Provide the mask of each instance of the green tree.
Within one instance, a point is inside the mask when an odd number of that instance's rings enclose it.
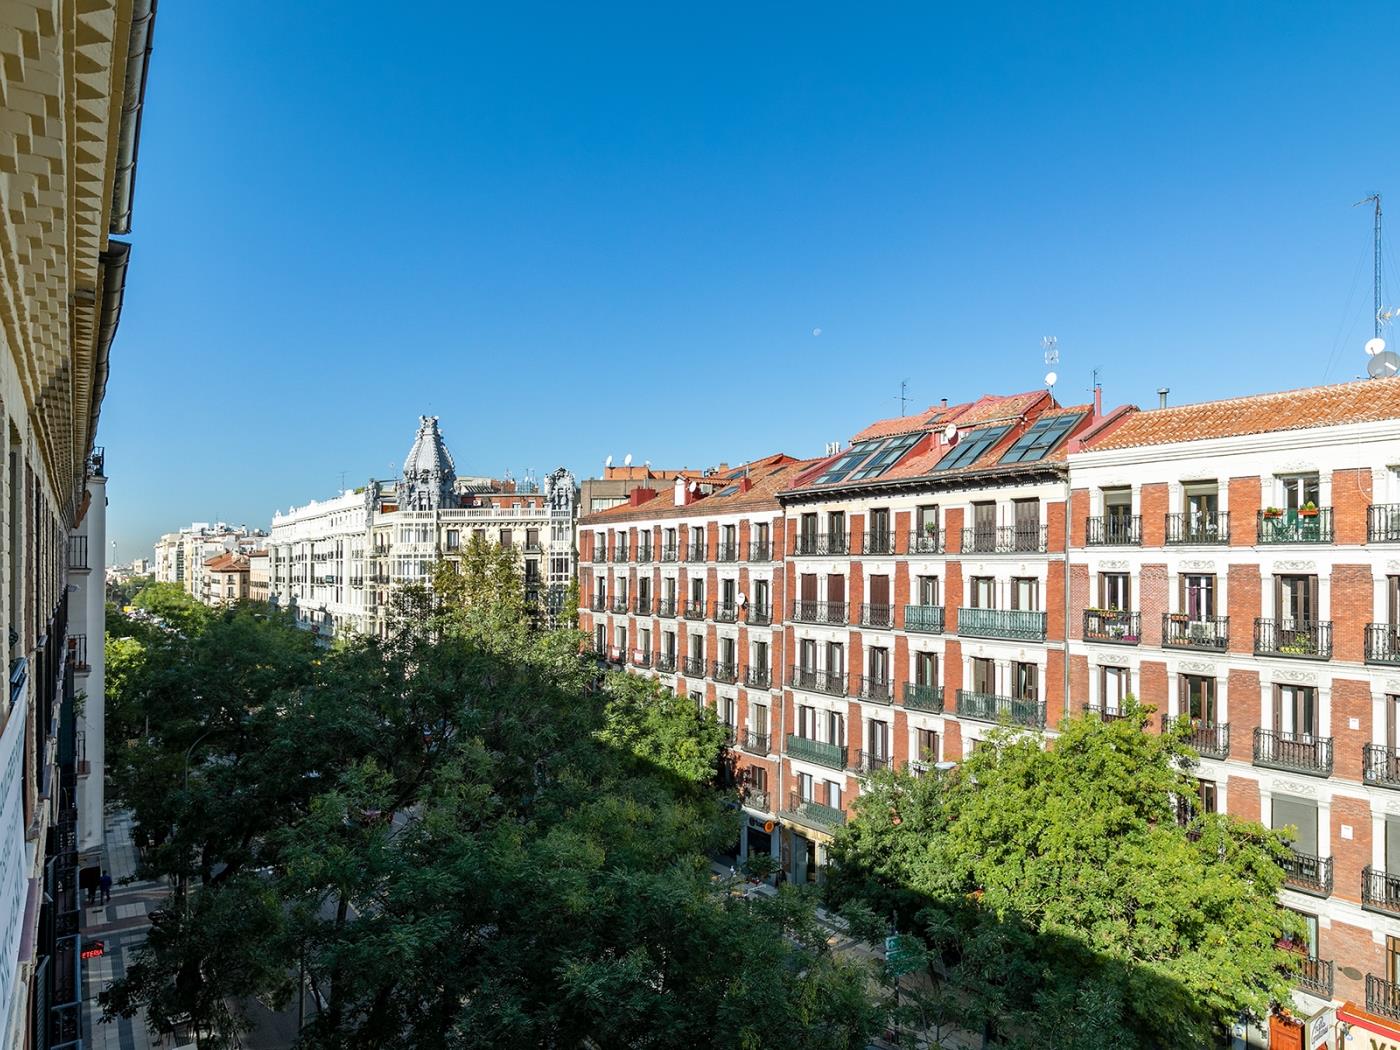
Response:
[[[135,597],[132,604],[138,609],[162,624],[179,631],[196,632],[202,627],[209,615],[209,608],[190,596],[179,583],[156,582],[148,584]]]
[[[1178,823],[1175,800],[1194,800],[1194,784],[1185,773],[1193,757],[1179,732],[1163,736],[1144,731],[1148,712],[1132,703],[1125,718],[1106,722],[1092,717],[1065,720],[1051,748],[1039,734],[1001,729],[953,771],[938,777],[882,776],[855,802],[856,818],[837,836],[831,896],[838,902],[860,901],[922,936],[941,982],[962,1025],[998,1031],[1009,1043],[1061,1047],[1202,1045],[1243,1011],[1265,1014],[1271,1003],[1287,999],[1291,955],[1276,946],[1282,937],[1299,932],[1296,918],[1277,903],[1286,849],[1278,833],[1224,815],[1197,814],[1190,829]]]

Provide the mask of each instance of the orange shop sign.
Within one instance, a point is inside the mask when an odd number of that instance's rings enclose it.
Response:
[[[1349,1004],[1340,1008],[1337,1013],[1339,1037],[1337,1050],[1400,1050],[1400,1026],[1354,1009]]]

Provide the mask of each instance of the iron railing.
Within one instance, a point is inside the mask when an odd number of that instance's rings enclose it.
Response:
[[[1229,723],[1215,723],[1183,716],[1174,717],[1163,714],[1161,722],[1164,733],[1179,725],[1187,726],[1185,742],[1205,758],[1224,759],[1229,756]]]
[[[676,599],[672,598],[663,598],[657,600],[656,607],[656,615],[661,617],[674,618],[677,612],[676,604]]]
[[[1228,648],[1229,616],[1216,616],[1192,618],[1188,613],[1164,613],[1163,618],[1163,629],[1162,644],[1166,647],[1198,649],[1222,652]]]
[[[942,634],[945,626],[945,615],[943,606],[907,605],[904,612],[903,629],[908,632],[931,633]]]
[[[617,543],[614,548],[612,559],[615,562],[624,562],[628,561],[628,545],[624,543]]]
[[[1086,546],[1124,545],[1141,546],[1141,518],[1136,515],[1110,515],[1101,517],[1091,517],[1087,519]]]
[[[1330,776],[1333,768],[1333,738],[1314,736],[1310,734],[1286,733],[1255,727],[1253,738],[1253,761],[1256,765],[1293,771],[1318,776]]]
[[[981,721],[998,722],[1005,720],[1015,724],[1039,728],[1044,728],[1046,705],[1042,702],[959,689],[957,693],[957,715]]]
[[[653,561],[653,547],[649,544],[639,544],[637,550],[636,559],[638,563],[649,563]]]
[[[650,651],[638,650],[634,650],[632,662],[634,666],[643,667],[650,667],[652,660],[652,655]]]
[[[1366,626],[1364,656],[1366,663],[1400,664],[1400,625],[1372,623]]]
[[[1090,703],[1085,706],[1086,713],[1092,714],[1104,721],[1114,721],[1128,717],[1128,713],[1115,706],[1110,707],[1102,703]]]
[[[755,541],[750,544],[748,559],[751,562],[767,562],[772,560],[772,544],[767,541]]]
[[[625,614],[628,610],[628,599],[624,596],[619,596],[612,599],[611,609],[614,614]]]
[[[1135,611],[1104,609],[1084,609],[1083,632],[1085,640],[1121,644],[1137,644],[1141,641],[1140,613]]]
[[[1254,654],[1304,658],[1309,659],[1330,659],[1332,654],[1332,621],[1271,620],[1257,617],[1254,622]]]
[[[887,676],[860,675],[859,695],[861,699],[884,704],[892,704],[891,684]]]
[[[804,556],[849,555],[849,537],[847,533],[828,534],[824,533],[806,534],[799,532],[797,536],[795,556]]]
[[[1273,515],[1267,510],[1257,512],[1257,544],[1331,543],[1333,538],[1332,513],[1330,508],[1322,508],[1312,512],[1297,510],[1286,510]]]
[[[944,549],[943,536],[939,530],[935,529],[931,531],[927,529],[923,531],[910,531],[908,538],[908,554],[935,554],[942,553]]]
[[[685,561],[689,563],[697,563],[706,561],[707,553],[706,545],[702,543],[691,543],[685,550]]]
[[[746,615],[746,622],[755,625],[770,625],[772,621],[771,606],[750,604],[747,608]]]
[[[605,595],[595,595],[592,605],[592,610],[596,612],[606,612],[608,607],[608,600]]]
[[[720,603],[716,605],[714,617],[718,622],[731,623],[736,622],[738,612],[737,605]]]
[[[751,809],[766,813],[771,812],[768,791],[746,787],[743,791],[741,796],[743,805]]]
[[[969,608],[958,609],[958,634],[971,637],[1001,638],[1031,641],[1044,641],[1046,636],[1046,614],[1040,611]]]
[[[716,661],[711,663],[710,677],[716,681],[724,683],[736,683],[738,676],[737,663]]]
[[[878,771],[888,769],[892,761],[888,754],[873,753],[862,750],[856,753],[849,770],[858,774],[866,775]]]
[[[1367,533],[1368,542],[1400,542],[1400,504],[1372,505],[1368,510]]]
[[[706,663],[702,656],[685,656],[682,662],[682,674],[688,677],[700,678],[704,676],[706,668]]]
[[[717,556],[716,560],[720,562],[738,562],[739,550],[737,543],[720,543],[718,547]]]
[[[706,613],[706,604],[703,600],[698,601],[691,600],[686,602],[682,614],[683,618],[690,620],[701,620],[705,619]]]
[[[1167,514],[1165,524],[1165,542],[1169,545],[1213,545],[1228,544],[1230,536],[1228,512],[1180,512]]]
[[[939,686],[913,683],[906,683],[903,696],[903,705],[906,709],[934,713],[943,712],[943,688]]]
[[[1300,969],[1294,980],[1295,986],[1299,989],[1324,999],[1331,999],[1334,991],[1334,965],[1332,960],[1325,960],[1313,957],[1304,957],[1300,962]]]
[[[1385,787],[1400,788],[1400,749],[1378,744],[1365,744],[1363,748],[1363,780],[1368,784]]]
[[[1400,1020],[1400,985],[1368,974],[1365,983],[1365,992],[1366,1008],[1368,1012]]]
[[[964,528],[962,545],[964,553],[1034,553],[1047,551],[1048,526],[1038,525],[978,526]]]
[[[843,672],[832,672],[809,668],[793,667],[791,670],[790,683],[793,687],[834,696],[845,696],[847,692],[847,678]]]
[[[674,673],[676,666],[676,655],[673,653],[663,653],[658,654],[656,658],[656,671],[667,673]]]
[[[665,562],[678,562],[678,548],[674,546],[663,546],[660,555],[660,561]]]
[[[68,636],[68,662],[76,673],[88,673],[91,669],[88,661],[87,638],[85,634]]]
[[[822,830],[830,830],[845,824],[846,816],[842,810],[810,800],[804,800],[795,792],[789,797],[789,808],[785,811],[785,815],[802,824]]]
[[[865,534],[862,541],[862,553],[868,555],[889,555],[894,553],[894,533],[886,529]]]
[[[752,730],[745,730],[740,740],[739,745],[742,749],[752,754],[761,755],[766,755],[770,753],[771,737],[769,733],[758,733]]]
[[[765,689],[770,688],[770,672],[768,666],[750,667],[745,670],[745,685],[750,688]]]
[[[892,626],[892,606],[887,603],[866,603],[861,605],[860,621],[862,626],[886,628]]]
[[[843,625],[847,623],[847,604],[843,602],[834,602],[799,600],[794,602],[792,618],[795,622],[821,624]]]
[[[787,738],[787,753],[790,757],[826,766],[831,768],[844,770],[846,763],[846,745],[814,740],[790,733]]]
[[[1331,895],[1333,887],[1333,862],[1331,857],[1323,857],[1307,853],[1291,848],[1281,863],[1285,876],[1285,884],[1289,887],[1311,895],[1326,897]]]
[[[1369,909],[1400,914],[1400,876],[1367,866],[1363,868],[1361,894],[1363,906]]]

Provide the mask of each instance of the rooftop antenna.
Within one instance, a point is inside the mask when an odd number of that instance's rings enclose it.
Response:
[[[1054,336],[1047,336],[1042,338],[1042,346],[1044,353],[1044,362],[1046,366],[1053,366],[1059,363],[1058,339]]]
[[[901,410],[900,415],[903,416],[906,414],[906,404],[909,399],[907,392],[908,378],[901,380],[900,387],[900,393],[897,397],[901,404]]]
[[[340,491],[344,493],[345,487],[345,482],[347,471],[342,470],[340,473]]]
[[[1381,296],[1382,292],[1382,210],[1380,193],[1374,193],[1353,205],[1374,204],[1374,275],[1373,279],[1374,329],[1374,338],[1381,338],[1382,316]]]

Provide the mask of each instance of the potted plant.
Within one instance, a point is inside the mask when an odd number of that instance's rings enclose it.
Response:
[[[1281,508],[1271,506],[1264,509],[1263,516],[1266,519],[1277,519],[1282,517],[1283,513]]]
[[[1317,516],[1320,511],[1314,502],[1310,500],[1297,510],[1298,517],[1309,518],[1313,518]]]

